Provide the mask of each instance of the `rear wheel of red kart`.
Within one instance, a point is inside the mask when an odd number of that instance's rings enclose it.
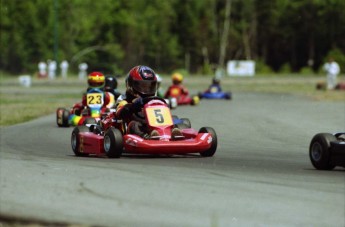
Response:
[[[58,108],[56,114],[56,121],[58,126],[61,127],[68,127],[69,125],[68,118],[69,120],[69,111],[67,109],[63,108]]]
[[[72,149],[75,155],[78,156],[88,156],[88,154],[84,153],[81,152],[83,151],[79,148],[81,147],[79,133],[82,132],[89,132],[89,128],[85,126],[76,126],[72,132],[71,137],[71,143]]]
[[[116,128],[112,127],[110,127],[106,132],[104,138],[104,148],[106,155],[110,158],[118,158],[122,155],[123,149],[123,136],[121,132],[121,131]]]
[[[201,152],[200,153],[201,156],[206,157],[210,157],[214,155],[216,151],[217,147],[217,137],[216,133],[214,129],[210,127],[202,127],[199,131],[199,133],[209,133],[211,136],[212,137],[211,146],[208,150]]]
[[[330,164],[331,153],[330,152],[330,143],[331,141],[335,141],[337,140],[335,136],[329,133],[320,133],[315,135],[311,141],[309,149],[309,154],[312,164],[316,169],[323,170],[331,170],[335,168],[335,165]]]

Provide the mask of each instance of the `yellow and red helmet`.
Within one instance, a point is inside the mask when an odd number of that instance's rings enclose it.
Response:
[[[177,72],[175,73],[173,73],[172,76],[172,81],[174,84],[178,84],[182,82],[183,80],[183,75]]]
[[[100,72],[93,72],[88,75],[88,83],[89,87],[96,88],[100,88],[104,86],[105,82],[105,76]]]

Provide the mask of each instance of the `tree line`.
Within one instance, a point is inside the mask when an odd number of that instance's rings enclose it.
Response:
[[[42,60],[53,59],[59,62],[66,59],[76,71],[78,63],[87,62],[91,70],[101,70],[107,73],[124,73],[136,64],[145,64],[160,72],[170,72],[177,69],[183,69],[193,73],[211,74],[216,67],[224,67],[228,60],[256,60],[258,72],[284,71],[295,72],[307,69],[317,71],[330,54],[345,68],[345,25],[345,0],[174,0],[5,0],[1,0],[1,35],[0,68],[2,72],[17,73],[37,71],[37,63]]]

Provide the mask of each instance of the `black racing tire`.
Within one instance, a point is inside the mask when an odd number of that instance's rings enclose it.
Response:
[[[330,143],[337,140],[335,136],[329,133],[319,133],[314,136],[311,141],[309,148],[309,156],[312,164],[316,169],[321,170],[331,170],[335,168],[335,165],[330,164],[331,156],[330,147]]]
[[[206,157],[210,157],[214,155],[216,151],[217,147],[217,137],[216,133],[214,129],[210,127],[202,127],[199,131],[199,133],[209,133],[211,135],[212,139],[211,146],[208,150],[201,152],[200,153],[201,156]]]
[[[80,157],[84,157],[89,155],[88,154],[80,152],[80,142],[79,133],[82,132],[89,132],[89,128],[85,126],[76,126],[72,132],[71,137],[71,143],[72,149],[75,155]]]
[[[187,118],[182,118],[180,119],[183,123],[184,124],[188,127],[186,128],[191,128],[192,127],[191,124],[190,120]]]
[[[63,113],[63,127],[69,127],[69,117],[70,113],[66,108]]]
[[[69,127],[69,121],[68,123],[69,117],[69,111],[67,109],[63,108],[58,108],[56,112],[56,122],[59,127]]]
[[[123,136],[120,130],[116,128],[112,127],[110,127],[106,132],[104,136],[104,142],[103,147],[104,145],[104,150],[106,154],[109,158],[120,158],[121,154],[122,156],[123,148]]]
[[[227,100],[231,100],[232,98],[232,93],[228,92],[230,93],[227,93],[225,99]]]

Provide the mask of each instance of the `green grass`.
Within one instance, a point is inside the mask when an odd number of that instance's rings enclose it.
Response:
[[[0,77],[0,126],[6,126],[28,121],[38,117],[54,113],[58,107],[70,107],[75,103],[81,101],[82,94],[86,88],[86,81],[80,81],[74,77],[67,80],[57,79],[53,81],[45,80],[33,79],[32,87],[26,88],[19,86],[17,78],[9,77]],[[224,91],[239,92],[252,92],[286,94],[292,94],[309,98],[312,100],[320,101],[345,102],[345,91],[332,91],[316,90],[315,88],[317,81],[324,81],[325,77],[295,75],[291,76],[271,76],[258,76],[251,78],[225,77],[222,81],[222,87]],[[193,93],[205,90],[211,82],[212,77],[208,76],[190,76],[185,78],[184,85]],[[163,78],[162,88],[165,89],[170,85],[170,78],[167,76]],[[119,91],[125,91],[124,78],[119,78]],[[344,81],[344,77],[338,79]]]

